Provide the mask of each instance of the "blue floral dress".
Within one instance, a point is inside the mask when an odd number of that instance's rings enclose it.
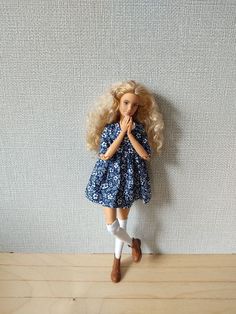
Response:
[[[138,199],[142,199],[144,203],[148,203],[151,198],[151,189],[150,180],[147,169],[146,160],[142,159],[137,153],[130,142],[126,133],[117,151],[109,160],[103,160],[99,158],[96,162],[85,190],[86,197],[91,201],[102,205],[106,207],[117,208],[130,208],[133,202]],[[104,154],[112,143],[117,137],[121,131],[119,122],[106,125],[101,135],[99,154]],[[151,149],[147,139],[147,135],[144,126],[139,122],[135,122],[135,126],[132,131],[132,133],[140,144],[142,145],[149,155],[151,155]]]

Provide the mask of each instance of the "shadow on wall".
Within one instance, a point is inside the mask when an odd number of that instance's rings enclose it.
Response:
[[[140,222],[134,228],[134,233],[141,236],[144,246],[146,246],[149,253],[162,253],[158,245],[158,238],[164,230],[163,231],[160,224],[159,213],[161,208],[165,207],[165,211],[167,209],[169,204],[171,204],[173,193],[171,190],[171,182],[168,182],[168,175],[166,171],[166,165],[172,164],[174,166],[178,166],[177,153],[177,146],[181,136],[181,130],[179,126],[179,122],[181,114],[175,107],[162,96],[154,94],[156,100],[159,105],[160,111],[163,115],[164,125],[164,141],[161,155],[153,158],[147,163],[151,182],[152,192],[152,200],[147,204],[143,204],[142,200],[138,200],[135,205],[137,214],[141,219],[136,220],[144,222],[144,226],[140,227]],[[144,230],[145,234],[140,235],[140,230]]]

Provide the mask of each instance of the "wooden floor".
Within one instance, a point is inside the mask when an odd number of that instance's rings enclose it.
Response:
[[[23,314],[75,314],[162,314],[217,314],[236,314],[236,254],[220,255],[144,255],[140,263],[133,263],[130,255],[123,254],[121,261],[122,280],[118,283],[110,282],[110,275],[113,258],[113,254],[34,254],[0,253],[0,314],[12,313]]]

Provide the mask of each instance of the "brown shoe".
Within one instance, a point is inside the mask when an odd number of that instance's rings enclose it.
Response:
[[[111,280],[114,282],[119,282],[121,279],[120,264],[120,259],[122,258],[117,259],[114,253],[114,258],[112,270],[111,275]]]
[[[140,261],[142,257],[141,244],[141,240],[137,238],[132,238],[132,245],[127,244],[129,245],[128,246],[132,248],[132,257],[134,262],[138,262]]]

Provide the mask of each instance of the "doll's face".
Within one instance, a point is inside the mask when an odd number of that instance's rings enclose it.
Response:
[[[121,115],[122,118],[126,116],[128,116],[130,117],[134,115],[138,108],[140,100],[138,96],[134,94],[130,93],[126,93],[121,97],[119,105],[119,111]]]

